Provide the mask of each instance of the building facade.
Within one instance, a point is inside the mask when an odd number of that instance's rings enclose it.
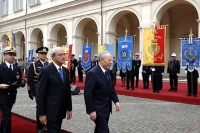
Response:
[[[187,37],[189,34],[191,28],[195,37],[200,37],[200,0],[20,0],[16,2],[15,0],[0,0],[0,11],[1,15],[0,20],[0,42],[3,48],[6,44],[6,40],[9,36],[11,32],[16,33],[16,43],[17,57],[23,58],[27,57],[28,50],[35,49],[40,46],[47,46],[50,50],[52,47],[73,44],[73,53],[77,56],[82,53],[81,45],[87,42],[87,38],[89,43],[93,43],[93,55],[98,53],[98,45],[103,44],[115,44],[115,54],[117,54],[117,38],[125,35],[125,30],[128,29],[128,35],[134,35],[133,53],[140,53],[140,57],[142,60],[143,52],[143,28],[151,27],[156,18],[159,25],[167,25],[166,50],[166,64],[172,53],[176,52],[178,60],[180,57],[180,38]],[[181,70],[181,75],[184,76],[184,70]]]

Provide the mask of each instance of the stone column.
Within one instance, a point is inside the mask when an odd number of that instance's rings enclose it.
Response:
[[[48,42],[47,36],[49,35],[47,35],[48,31],[47,24],[43,24],[43,46],[47,47],[48,45],[47,41]]]
[[[75,35],[73,37],[73,43],[74,41],[72,48],[73,46],[72,50],[73,49],[72,53],[77,54],[74,56],[79,57],[77,56],[82,54],[82,44],[86,43],[87,42],[83,40],[86,40],[84,37]]]

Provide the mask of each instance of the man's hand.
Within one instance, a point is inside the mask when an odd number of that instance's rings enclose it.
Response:
[[[97,116],[95,111],[91,113],[90,114],[90,119],[93,121],[95,121]]]
[[[8,89],[9,87],[9,85],[5,84],[0,84],[0,89]]]
[[[28,94],[30,99],[33,100],[34,98],[32,94],[31,90],[28,90]]]
[[[120,111],[121,109],[119,102],[118,101],[115,105],[116,107],[116,111]]]
[[[72,118],[72,112],[71,111],[67,111],[66,115],[67,113],[67,115],[66,119],[69,120]]]
[[[39,116],[39,119],[42,124],[46,125],[47,124],[47,120],[46,115],[42,115],[44,116]]]

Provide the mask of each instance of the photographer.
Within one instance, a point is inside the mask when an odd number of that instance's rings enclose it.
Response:
[[[13,63],[16,55],[16,53],[15,49],[10,47],[7,47],[2,50],[2,54],[4,57],[4,61],[0,66],[0,110],[2,113],[0,133],[11,133],[11,113],[12,107],[15,102],[17,93],[17,88],[26,86],[25,85],[25,83],[23,79],[22,81],[21,70],[18,66]]]

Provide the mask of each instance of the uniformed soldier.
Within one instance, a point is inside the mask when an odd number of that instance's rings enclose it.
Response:
[[[139,58],[139,53],[137,53],[135,54],[135,58],[134,58],[132,63],[133,75],[133,81],[136,76],[136,83],[135,88],[138,88],[139,78],[139,71],[141,64],[141,60]]]
[[[29,97],[32,101],[35,96],[36,98],[36,91],[39,75],[39,71],[40,73],[41,68],[49,64],[48,63],[47,61],[46,63],[48,48],[46,47],[42,47],[44,46],[40,47],[36,50],[36,52],[38,55],[38,60],[34,62],[33,62],[29,65],[27,77],[28,79],[28,91]],[[36,129],[38,133],[42,133],[46,131],[43,131],[43,125],[40,123],[39,118],[36,114],[37,126],[36,124]]]
[[[180,64],[179,60],[176,59],[176,55],[174,52],[171,56],[171,60],[167,62],[169,63],[168,64],[167,73],[169,74],[170,82],[170,87],[169,91],[173,91],[175,92],[179,89],[177,88],[178,86],[178,76],[180,73]]]
[[[1,120],[0,131],[2,133],[11,133],[11,113],[12,107],[15,102],[17,93],[17,88],[26,86],[25,85],[25,81],[22,78],[22,74],[21,70],[17,65],[13,64],[16,54],[16,52],[14,48],[12,47],[7,47],[2,50],[2,54],[4,57],[4,61],[1,65],[0,63],[0,110],[2,114]]]
[[[82,61],[82,57],[83,56],[79,55],[78,66],[77,67],[78,75],[79,79],[78,82],[83,82],[83,72],[82,63],[81,59]]]
[[[75,59],[75,55],[73,54],[72,53],[71,61],[70,74],[70,82],[74,84],[76,83],[76,68],[78,65],[77,59]]]
[[[95,53],[94,58],[91,63],[93,64],[91,66],[93,67],[97,65],[98,65],[98,55],[96,54]]]
[[[163,66],[152,66],[154,67],[150,67],[151,73],[151,79],[153,91],[153,93],[159,93],[159,92],[162,88],[162,78],[163,70]]]
[[[143,89],[148,89],[149,87],[149,79],[150,71],[150,67],[148,66],[144,66],[144,64],[142,70],[143,84]]]
[[[188,65],[186,69],[187,78],[188,92],[187,96],[189,96],[194,95],[192,96],[197,97],[198,87],[198,81],[199,75],[198,70],[194,69],[195,70],[191,72],[189,71],[188,70]]]

